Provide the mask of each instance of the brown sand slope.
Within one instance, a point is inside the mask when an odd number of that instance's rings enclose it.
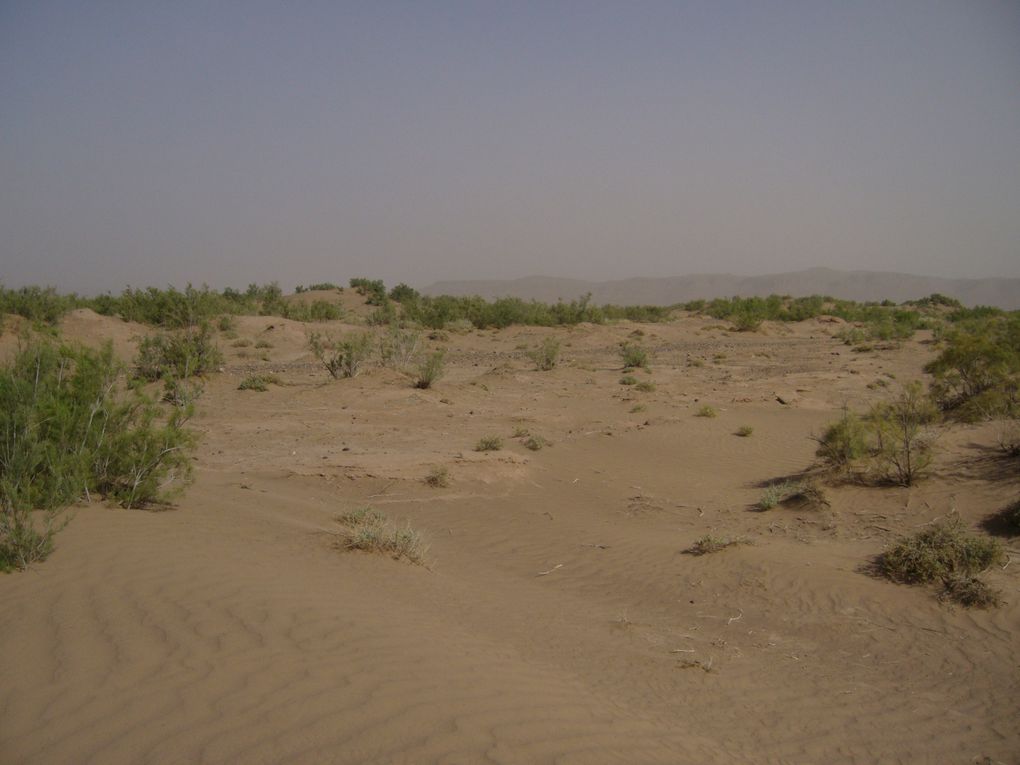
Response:
[[[969,611],[940,604],[930,591],[875,580],[861,568],[892,539],[954,509],[973,527],[1020,492],[1016,467],[993,456],[994,424],[945,432],[936,477],[912,489],[834,488],[831,509],[752,511],[765,482],[809,466],[816,434],[846,400],[857,407],[886,395],[874,380],[911,380],[932,351],[919,339],[897,350],[855,355],[831,337],[821,321],[734,335],[694,317],[643,329],[642,343],[656,350],[648,392],[621,385],[616,347],[637,325],[472,332],[429,342],[448,349],[449,371],[434,390],[414,390],[399,372],[374,367],[355,380],[331,381],[303,350],[304,326],[265,316],[239,320],[241,338],[271,339],[272,349],[227,348],[227,372],[210,378],[196,425],[203,432],[196,482],[174,510],[155,513],[82,506],[50,559],[27,574],[0,577],[5,626],[0,635],[0,761],[16,763],[606,763],[1019,762],[1018,575],[1015,564],[988,575],[1009,602],[997,611]],[[335,514],[368,504],[423,533],[431,545],[428,568],[334,548]],[[535,371],[525,352],[550,333],[563,339],[565,363],[552,372]],[[698,558],[682,552],[705,533],[745,537],[753,543]],[[274,370],[286,384],[262,394],[235,390],[250,369]],[[436,465],[449,468],[450,486],[431,489],[421,480]],[[511,435],[522,427],[552,443],[532,452]],[[473,452],[480,436],[503,436],[503,451]],[[714,419],[693,416],[707,402],[720,411]],[[740,425],[754,426],[749,439],[733,435]]]

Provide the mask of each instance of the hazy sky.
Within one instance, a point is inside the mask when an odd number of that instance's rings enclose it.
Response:
[[[421,285],[449,278],[508,278],[536,274],[602,279],[701,272],[766,273],[814,266],[905,271],[944,276],[1020,276],[1020,2],[969,0],[614,2],[250,2],[61,2],[0,0],[0,279],[9,286],[39,282],[89,292],[134,285],[203,282],[221,286],[277,279],[284,285],[366,276]]]

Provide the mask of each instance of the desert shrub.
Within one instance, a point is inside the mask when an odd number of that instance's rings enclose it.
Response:
[[[104,495],[128,508],[165,500],[171,487],[186,482],[192,469],[188,455],[194,438],[183,426],[191,412],[190,407],[171,409],[169,415],[138,389],[123,387],[123,368],[116,362],[110,343],[97,351],[36,343],[21,350],[11,365],[0,370],[0,553],[5,565],[21,567],[44,557],[52,547],[52,539],[60,525],[56,518],[62,509],[82,497]],[[46,517],[40,528],[36,521],[39,510]]]
[[[164,380],[164,388],[162,396],[163,401],[181,409],[192,408],[204,392],[204,386],[192,382],[167,376]]]
[[[632,375],[625,375],[620,378],[619,383],[620,385],[629,386],[633,386],[638,383],[638,379]]]
[[[231,346],[235,348],[246,348],[252,346],[252,341],[247,338],[239,338],[231,343]]]
[[[604,317],[611,320],[624,319],[637,322],[652,323],[664,322],[668,320],[672,311],[672,307],[649,305],[632,305],[624,306],[608,304],[602,306],[601,311]]]
[[[819,444],[816,454],[830,467],[841,471],[847,470],[858,460],[864,457],[867,453],[866,430],[861,420],[844,406],[842,417],[827,427],[821,436],[815,439]]]
[[[276,375],[268,374],[252,374],[243,379],[239,385],[237,390],[252,390],[260,392],[267,392],[269,384],[280,385],[280,380]]]
[[[754,428],[750,426],[744,425],[738,428],[735,434],[740,437],[749,437],[754,433]]]
[[[758,509],[764,511],[769,510],[781,505],[798,509],[820,509],[829,505],[828,500],[820,487],[812,481],[808,480],[794,481],[788,480],[772,484],[766,487],[765,491],[757,504]]]
[[[480,438],[475,447],[475,451],[481,452],[490,451],[497,451],[503,449],[503,440],[499,436],[491,435]]]
[[[402,304],[414,302],[420,298],[418,291],[404,283],[399,283],[389,291],[389,299]]]
[[[623,343],[620,348],[619,352],[625,368],[647,368],[649,364],[649,360],[647,351],[639,345],[634,343]]]
[[[299,294],[306,291],[333,291],[342,292],[344,288],[332,282],[323,282],[311,284],[306,287],[299,285],[295,288],[295,292]]]
[[[424,480],[427,485],[434,488],[445,488],[449,486],[449,470],[445,467],[435,467],[426,476]]]
[[[695,416],[707,418],[714,418],[718,416],[718,412],[715,408],[710,405],[704,405],[697,411]]]
[[[636,404],[630,408],[629,413],[639,413],[643,412],[647,410],[647,406],[643,404]]]
[[[763,320],[762,316],[751,310],[742,310],[733,314],[730,318],[736,330],[742,332],[757,331],[761,327]]]
[[[413,330],[403,330],[395,323],[390,325],[387,332],[380,339],[378,348],[381,362],[384,366],[401,369],[410,364],[418,353],[421,343],[421,333]]]
[[[217,320],[216,324],[219,331],[224,332],[236,331],[237,323],[235,316],[228,314],[222,314]]]
[[[943,581],[943,590],[940,594],[940,600],[950,600],[969,608],[992,608],[1000,606],[1002,602],[1001,593],[977,577],[962,575],[949,575]]]
[[[690,555],[698,556],[715,553],[730,547],[745,544],[749,544],[749,541],[743,538],[719,537],[710,534],[702,537],[697,540],[684,552]]]
[[[640,381],[635,386],[635,390],[642,392],[654,392],[656,388],[655,384],[649,381]]]
[[[526,449],[533,451],[538,451],[545,447],[549,442],[544,437],[536,435],[530,435],[522,442]]]
[[[945,335],[944,347],[938,356],[926,365],[925,370],[934,377],[931,387],[932,395],[942,409],[953,411],[960,419],[975,420],[997,414],[1014,414],[1020,411],[1020,312],[1007,316],[993,315],[961,322]]]
[[[385,301],[376,307],[366,320],[370,326],[380,326],[393,325],[398,322],[398,317],[397,310],[394,303],[387,298]]]
[[[945,580],[954,576],[973,576],[1005,560],[1005,554],[1001,544],[995,539],[968,534],[959,517],[934,523],[912,536],[901,538],[878,558],[878,566],[881,573],[891,580],[902,583],[919,584]]]
[[[875,404],[868,416],[868,428],[873,438],[872,454],[876,469],[882,477],[904,486],[911,486],[932,462],[934,443],[934,432],[931,427],[938,417],[937,409],[931,400],[922,390],[920,383],[914,382],[904,387],[897,397],[891,401]]]
[[[355,289],[358,294],[364,296],[368,305],[373,305],[380,306],[387,302],[388,297],[384,284],[382,280],[372,280],[365,278],[352,278],[349,283],[351,288]]]
[[[530,429],[526,428],[522,426],[516,426],[512,434],[512,438],[525,438],[531,435]]]
[[[202,324],[170,332],[158,332],[145,337],[141,340],[135,363],[135,372],[138,377],[150,381],[168,377],[183,380],[195,375],[204,375],[221,364],[223,360],[222,354],[215,342],[209,323]]]
[[[335,519],[342,529],[337,533],[337,545],[343,549],[356,550],[386,554],[395,559],[404,558],[415,564],[424,564],[427,549],[419,533],[409,527],[397,528],[382,514],[370,508],[363,508],[358,510],[340,515]]]
[[[27,286],[17,289],[8,289],[0,285],[0,314],[15,314],[37,323],[51,325],[55,324],[68,312],[83,302],[75,295],[61,295],[52,287]]]
[[[428,389],[443,376],[445,365],[445,352],[441,350],[428,355],[419,365],[414,381],[414,387],[421,389]]]
[[[264,339],[259,339],[255,344],[255,348],[260,349],[271,349],[275,346],[272,343]]]
[[[342,307],[335,303],[323,300],[314,300],[308,307],[308,316],[306,321],[318,322],[333,321],[339,320],[343,318],[344,312]]]
[[[539,371],[548,371],[553,369],[558,365],[560,350],[560,342],[554,338],[546,337],[538,347],[529,353],[530,357]]]
[[[309,348],[334,379],[355,377],[370,354],[372,345],[372,337],[365,333],[353,333],[344,338],[337,338],[328,333],[313,332],[308,339]]]

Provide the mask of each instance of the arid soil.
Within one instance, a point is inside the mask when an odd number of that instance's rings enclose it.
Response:
[[[121,510],[99,503],[77,507],[51,558],[26,572],[0,576],[0,763],[49,763],[1019,763],[1020,753],[1020,539],[1004,538],[1013,563],[986,575],[1007,601],[999,609],[977,610],[941,603],[934,588],[897,585],[869,573],[869,564],[893,539],[955,512],[979,534],[984,520],[1020,495],[1019,467],[996,453],[996,423],[944,428],[932,476],[913,487],[827,486],[829,508],[755,508],[766,484],[810,468],[819,432],[847,405],[860,410],[914,378],[934,352],[924,333],[896,348],[857,354],[832,336],[840,324],[822,319],[739,334],[710,319],[684,315],[670,323],[448,332],[426,344],[447,350],[447,374],[430,390],[414,390],[407,375],[374,363],[355,379],[332,380],[306,349],[306,325],[271,317],[238,317],[237,335],[253,342],[242,349],[221,338],[226,365],[208,379],[192,426],[200,432],[195,481],[166,511]],[[429,546],[426,566],[336,547],[337,514],[368,505],[421,533]],[[91,344],[110,337],[126,361],[142,328],[77,310],[63,322],[64,336]],[[633,373],[655,390],[622,385],[618,345],[630,339],[652,351],[651,370]],[[538,372],[527,352],[550,334],[563,342],[560,366]],[[703,557],[683,552],[706,533],[748,541]],[[283,382],[264,393],[236,389],[250,371],[273,372]],[[442,466],[450,473],[447,488],[430,487],[423,478]],[[480,437],[501,436],[501,451],[473,451]],[[538,452],[525,448],[519,429],[549,440]],[[8,355],[15,341],[10,321],[0,351]],[[707,404],[718,417],[695,416]]]

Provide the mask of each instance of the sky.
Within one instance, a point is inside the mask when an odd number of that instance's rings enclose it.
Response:
[[[506,279],[538,274],[599,280],[706,273],[762,274],[816,267],[897,271],[948,277],[1020,277],[1020,2],[985,0],[602,2],[284,1],[196,2],[0,0],[0,281],[9,287],[38,282],[89,294],[131,286],[205,283],[219,287],[278,280],[283,287],[362,276],[421,286],[445,279]]]

